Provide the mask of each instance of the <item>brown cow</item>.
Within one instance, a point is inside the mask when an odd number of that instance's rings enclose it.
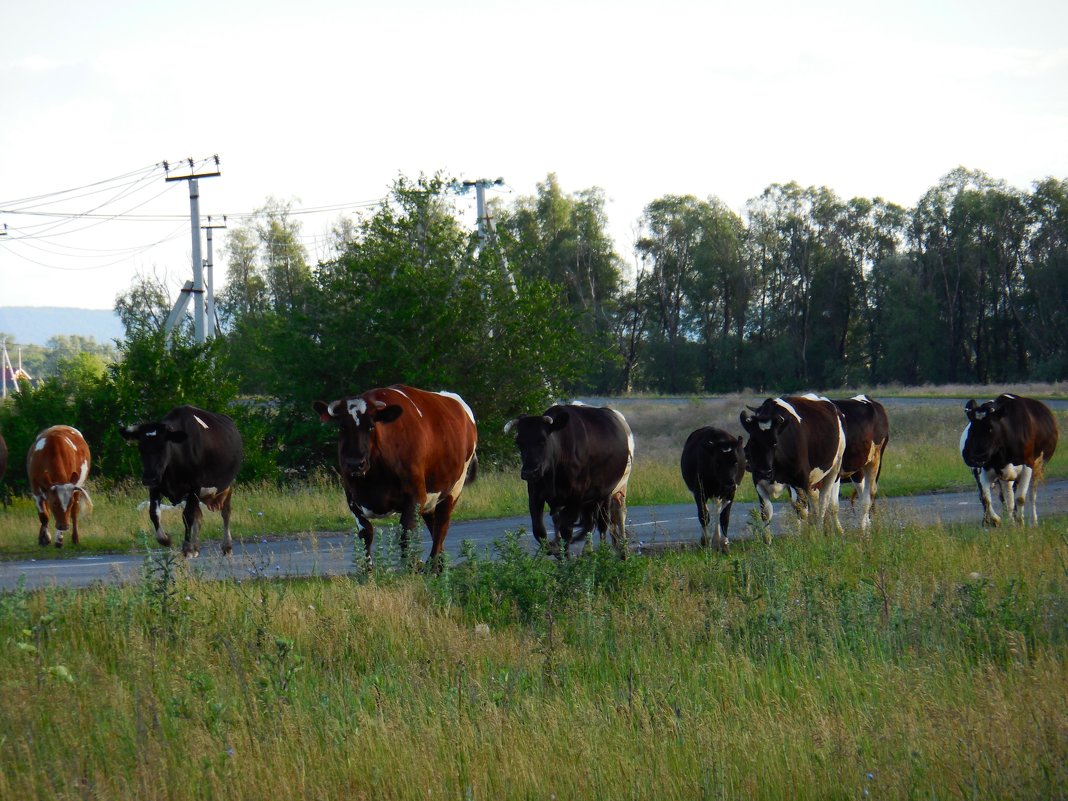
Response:
[[[849,399],[832,401],[843,417],[846,442],[839,479],[850,479],[854,485],[854,500],[859,496],[861,501],[860,518],[861,532],[866,531],[871,523],[871,510],[877,491],[877,484],[881,469],[883,455],[889,439],[889,423],[886,411],[883,405],[865,395],[858,395]]]
[[[991,487],[1000,482],[1003,511],[1021,524],[1026,523],[1029,496],[1031,522],[1037,526],[1036,485],[1042,474],[1044,465],[1054,455],[1059,436],[1055,419],[1047,406],[1037,400],[1006,393],[979,405],[974,399],[967,402],[965,412],[969,422],[962,434],[960,445],[963,460],[972,470],[984,509],[984,524],[997,526],[1002,519],[992,510]]]
[[[84,485],[89,473],[91,460],[89,449],[83,437],[74,427],[58,425],[44,430],[37,435],[27,454],[27,469],[31,490],[40,518],[39,545],[46,546],[52,541],[49,532],[49,511],[54,516],[56,532],[55,547],[63,547],[63,533],[70,527],[74,546],[79,543],[78,521],[79,503],[82,497],[91,511],[92,502]]]
[[[328,402],[316,401],[313,406],[323,422],[339,424],[338,450],[339,464],[348,505],[358,525],[369,565],[374,533],[371,520],[400,512],[402,553],[407,556],[409,537],[417,527],[417,515],[421,515],[432,537],[431,561],[441,553],[455,504],[467,482],[473,480],[476,468],[477,431],[473,412],[460,396],[449,392],[428,392],[400,384]]]

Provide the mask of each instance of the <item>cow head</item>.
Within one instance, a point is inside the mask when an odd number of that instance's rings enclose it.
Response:
[[[962,435],[960,446],[963,460],[970,467],[982,467],[987,464],[1001,445],[1001,422],[1005,413],[1005,404],[999,399],[979,404],[973,399],[969,400],[964,408],[969,423]]]
[[[338,448],[340,469],[345,476],[357,478],[366,475],[370,468],[372,447],[376,425],[392,423],[401,416],[403,409],[397,405],[388,405],[381,401],[368,399],[358,396],[328,402],[315,401],[313,407],[323,422],[337,424],[339,428]]]
[[[92,501],[84,487],[78,486],[78,481],[85,479],[77,472],[72,472],[66,482],[61,479],[54,480],[52,476],[46,471],[43,477],[46,487],[43,498],[38,500],[38,504],[47,504],[52,516],[57,531],[67,531],[70,527],[72,509],[77,498],[83,498],[89,509],[92,510]]]
[[[744,452],[748,468],[752,473],[755,481],[772,481],[774,473],[773,467],[775,451],[778,444],[779,437],[788,425],[788,420],[784,413],[765,403],[758,410],[751,407],[752,413],[744,411],[740,412],[740,421],[744,430],[750,435],[744,448]]]
[[[744,446],[744,438],[740,436],[736,438],[730,437],[713,437],[703,443],[703,447],[712,466],[714,475],[723,479],[733,481],[739,466],[745,467],[747,462]]]
[[[143,470],[142,479],[143,485],[151,489],[160,486],[171,458],[172,451],[171,444],[181,444],[187,440],[188,434],[183,430],[178,430],[168,427],[164,422],[147,422],[136,425],[120,427],[120,433],[124,439],[137,442]]]
[[[511,421],[505,427],[505,434],[515,429],[516,441],[521,457],[521,468],[520,475],[523,480],[530,480],[540,478],[549,470],[553,455],[552,438],[555,433],[563,429],[568,424],[569,414],[565,411],[558,411],[555,415],[533,416],[521,417]]]

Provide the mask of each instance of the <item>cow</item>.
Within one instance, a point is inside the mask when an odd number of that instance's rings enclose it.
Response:
[[[846,446],[845,432],[840,412],[830,400],[811,394],[766,399],[759,408],[748,407],[752,413],[740,412],[740,423],[749,435],[744,451],[759,499],[762,521],[770,522],[773,512],[771,503],[787,486],[796,498],[795,506],[802,520],[812,515],[814,524],[823,525],[829,511],[836,531],[842,531],[838,516],[839,475]]]
[[[78,429],[65,425],[56,425],[43,430],[35,437],[27,455],[27,470],[31,491],[38,513],[40,524],[38,541],[41,546],[48,546],[52,540],[49,531],[49,512],[54,519],[56,533],[54,547],[62,547],[64,532],[70,527],[72,544],[79,545],[78,517],[80,505],[84,501],[89,511],[93,503],[84,485],[90,471],[91,457],[89,448]]]
[[[839,476],[840,480],[850,480],[854,485],[854,502],[859,495],[861,503],[860,514],[860,528],[864,533],[871,524],[871,509],[875,499],[883,456],[889,437],[889,423],[885,408],[880,403],[862,394],[848,399],[832,401],[841,414],[844,422],[846,445]]]
[[[432,536],[430,559],[434,565],[444,546],[453,510],[463,488],[477,476],[477,427],[471,407],[457,394],[450,392],[432,392],[398,384],[327,402],[315,400],[313,407],[323,422],[338,425],[338,460],[347,504],[356,521],[364,546],[368,565],[372,565],[373,519],[400,513],[402,556],[407,557],[410,535],[414,535],[420,515]]]
[[[161,526],[160,511],[162,497],[174,504],[182,504],[184,525],[183,556],[193,559],[199,555],[199,535],[202,518],[201,504],[211,511],[220,511],[223,524],[222,554],[232,555],[233,542],[230,527],[233,483],[243,460],[242,439],[232,419],[226,415],[186,405],[173,408],[159,420],[119,427],[122,437],[137,444],[142,465],[142,484],[149,489],[149,515],[158,543],[170,547],[171,539]]]
[[[1020,524],[1025,524],[1029,503],[1031,522],[1037,525],[1036,492],[1044,467],[1056,450],[1059,434],[1053,414],[1046,405],[1036,400],[1006,393],[979,405],[973,398],[964,407],[968,422],[961,436],[960,447],[963,460],[973,473],[984,510],[984,525],[998,526],[1002,519],[992,510],[991,487],[998,482],[1004,512]]]
[[[542,414],[515,418],[504,427],[507,434],[514,430],[521,457],[520,477],[527,483],[529,509],[534,536],[543,547],[558,555],[568,556],[574,528],[577,522],[581,531],[576,539],[586,539],[596,524],[603,542],[605,530],[610,530],[613,543],[623,556],[626,552],[625,522],[627,486],[633,463],[634,438],[626,419],[615,409],[574,405],[552,405]],[[554,540],[549,544],[543,517],[547,503],[554,525]]]
[[[680,465],[684,481],[694,497],[701,527],[701,547],[709,545],[709,530],[710,520],[707,501],[712,500],[718,517],[712,542],[713,546],[724,553],[728,552],[729,540],[727,535],[731,509],[737,488],[744,477],[746,464],[743,437],[736,437],[719,428],[708,426],[693,431],[687,438],[682,451]]]

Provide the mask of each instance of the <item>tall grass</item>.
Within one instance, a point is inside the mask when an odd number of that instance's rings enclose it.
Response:
[[[0,599],[0,798],[276,799],[305,798],[1058,798],[1068,793],[1068,551],[1060,523],[1007,532],[967,528],[877,528],[868,536],[804,536],[736,546],[729,558],[693,553],[619,562],[607,550],[565,563],[529,555],[506,539],[495,562],[475,556],[431,579],[382,569],[372,578],[206,584],[181,568],[150,560],[140,586],[9,594]]]
[[[674,403],[653,400],[628,403],[624,410],[636,437],[636,455],[627,499],[630,505],[639,505],[693,502],[678,471],[681,449],[689,432],[703,425],[714,425],[741,435],[737,412],[753,398],[734,397]],[[891,412],[891,439],[886,454],[880,484],[880,495],[889,496],[952,489],[971,489],[974,484],[959,455],[959,437],[966,421],[960,408],[920,405]],[[258,537],[282,534],[299,535],[311,532],[350,530],[354,524],[345,504],[339,480],[332,472],[319,472],[300,483],[284,486],[262,483],[235,487],[232,527],[235,537]],[[128,550],[152,538],[147,511],[137,509],[147,498],[147,491],[132,484],[109,491],[90,483],[96,510],[82,521],[82,550]],[[527,515],[526,485],[518,478],[518,469],[502,469],[482,468],[477,481],[465,489],[453,518],[459,520]],[[0,555],[40,554],[36,541],[37,516],[31,500],[22,497],[0,515]],[[1056,455],[1045,471],[1048,478],[1068,478],[1068,452]],[[222,537],[219,515],[206,512],[201,538],[210,540]],[[176,542],[183,530],[180,511],[164,512],[164,524]],[[746,479],[739,491],[738,501],[755,500],[751,481]],[[1054,412],[1061,430],[1068,430],[1068,413]],[[64,554],[75,552],[74,548],[65,547]]]

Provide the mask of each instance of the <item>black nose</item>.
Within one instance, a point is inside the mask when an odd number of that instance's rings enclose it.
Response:
[[[346,460],[346,467],[350,474],[355,475],[362,475],[368,471],[368,461],[365,457],[359,459],[352,459]]]
[[[529,480],[537,477],[538,473],[537,469],[529,468],[522,468],[520,475],[522,480]]]
[[[160,482],[159,478],[155,476],[144,476],[142,480],[142,484],[146,487],[151,489],[158,486]]]

